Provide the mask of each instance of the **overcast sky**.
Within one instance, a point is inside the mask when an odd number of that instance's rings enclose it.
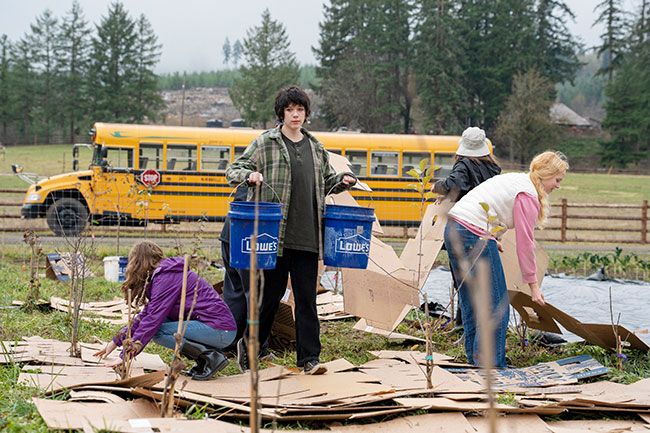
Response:
[[[123,0],[122,2],[133,17],[145,14],[150,21],[163,47],[160,61],[157,68],[158,73],[181,71],[198,71],[220,69],[224,67],[222,49],[226,36],[231,42],[246,37],[246,30],[259,24],[263,10],[268,8],[273,19],[282,22],[286,27],[292,50],[302,64],[316,64],[311,48],[318,45],[319,26],[323,13],[323,0],[286,1],[282,0],[250,0],[228,1],[204,0]],[[72,5],[72,1],[62,0],[53,1],[43,0],[0,0],[0,34],[5,34],[14,42],[25,33],[38,15],[48,8],[59,18],[65,15]],[[565,0],[576,15],[576,22],[570,24],[570,28],[588,47],[597,44],[601,28],[591,27],[596,15],[592,8],[601,0]],[[87,20],[92,23],[99,23],[101,16],[106,15],[109,2],[98,0],[79,0]],[[625,0],[626,6],[630,10],[635,7],[638,0]]]

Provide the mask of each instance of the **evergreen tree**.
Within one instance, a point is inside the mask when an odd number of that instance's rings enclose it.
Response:
[[[140,15],[136,23],[135,30],[136,34],[135,49],[135,59],[133,80],[129,85],[132,89],[130,92],[132,98],[131,117],[135,122],[141,122],[144,120],[156,120],[159,111],[163,108],[164,104],[157,85],[158,79],[154,72],[155,65],[158,63],[161,52],[161,47],[148,19],[144,15]]]
[[[90,60],[89,54],[90,46],[90,35],[91,31],[84,17],[80,4],[75,0],[70,10],[63,19],[61,26],[61,50],[59,58],[60,70],[62,74],[61,96],[62,100],[61,111],[65,119],[68,141],[75,143],[75,136],[80,134],[79,126],[85,119],[89,91],[86,85],[85,80]]]
[[[30,31],[25,38],[25,42],[30,48],[32,66],[39,78],[35,82],[38,103],[35,107],[39,128],[43,135],[43,140],[48,145],[51,141],[53,130],[56,126],[61,124],[61,101],[59,59],[61,48],[61,44],[58,21],[52,14],[50,10],[45,10],[41,15],[37,17],[35,23],[30,25]]]
[[[629,51],[625,53],[606,89],[607,100],[605,106],[607,113],[603,125],[611,135],[611,139],[601,143],[603,150],[601,155],[603,163],[624,167],[628,165],[650,157],[650,40],[648,36],[647,21],[644,2],[641,9],[641,13],[633,31],[637,35],[628,39],[632,41]]]
[[[223,62],[226,66],[230,63],[232,52],[232,48],[228,37],[227,36],[222,47],[222,51],[224,59]]]
[[[536,11],[536,39],[537,43],[536,58],[536,65],[540,72],[554,83],[572,80],[580,66],[577,56],[578,43],[569,30],[567,20],[575,21],[575,15],[563,1],[555,0],[538,0]]]
[[[6,35],[2,34],[0,37],[0,125],[2,126],[2,130],[0,138],[0,142],[6,143],[8,139],[8,125],[12,122],[14,113],[12,112],[10,102],[10,62],[11,44]]]
[[[240,41],[236,40],[232,47],[232,51],[231,55],[233,63],[236,69],[237,68],[241,59],[242,54],[244,49]]]
[[[121,3],[115,2],[110,5],[106,16],[101,17],[100,25],[96,25],[96,34],[92,41],[92,65],[89,74],[91,93],[92,109],[95,119],[106,121],[132,121],[131,94],[132,84],[136,75],[137,61],[137,40],[136,25]]]
[[[414,43],[416,60],[414,70],[417,77],[417,90],[424,119],[424,126],[427,133],[440,134],[458,134],[464,127],[468,99],[464,86],[464,72],[461,67],[463,55],[463,42],[456,31],[454,3],[448,0],[420,0],[418,19],[416,23]]]
[[[414,5],[412,0],[391,0],[380,2],[365,0],[333,0],[331,5],[325,9],[325,20],[321,24],[320,47],[314,50],[321,63],[318,73],[322,81],[321,90],[329,120],[334,123],[376,132],[408,132],[411,128],[411,110],[413,97],[412,72],[412,49],[410,24]]]
[[[33,127],[35,111],[37,104],[36,98],[37,86],[37,75],[33,67],[33,57],[32,46],[24,39],[22,39],[12,46],[12,72],[9,77],[10,89],[10,105],[15,115],[17,141],[25,143],[37,142],[37,138]]]
[[[240,77],[236,78],[230,90],[230,95],[235,105],[244,116],[249,124],[259,124],[266,128],[268,123],[273,121],[274,115],[273,105],[275,97],[279,89],[298,82],[299,70],[294,54],[289,50],[289,41],[284,25],[272,19],[268,9],[263,12],[261,25],[249,29],[243,43],[245,64],[240,69]]]
[[[515,75],[513,82],[512,93],[508,98],[505,108],[500,114],[496,132],[496,136],[499,142],[505,145],[508,150],[510,160],[525,164],[537,153],[553,145],[557,137],[558,131],[557,126],[551,122],[549,111],[554,99],[554,88],[552,82],[535,70],[531,70],[525,73]]]
[[[594,24],[603,24],[605,28],[604,33],[600,36],[601,44],[598,48],[598,54],[602,61],[602,65],[598,73],[607,75],[608,81],[612,80],[614,71],[619,65],[627,48],[628,24],[622,4],[622,0],[603,0],[595,7],[594,11],[601,11]]]

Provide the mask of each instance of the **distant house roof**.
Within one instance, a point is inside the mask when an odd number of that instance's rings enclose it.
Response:
[[[593,127],[589,120],[579,115],[563,103],[555,102],[550,109],[550,117],[552,122],[560,125],[586,128]]]

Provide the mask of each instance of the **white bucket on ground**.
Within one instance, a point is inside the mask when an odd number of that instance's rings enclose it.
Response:
[[[108,256],[103,259],[104,265],[104,276],[106,280],[113,282],[123,282],[125,278],[125,273],[127,262],[127,257],[121,256]]]

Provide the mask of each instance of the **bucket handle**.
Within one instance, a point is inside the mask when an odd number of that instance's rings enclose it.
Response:
[[[262,181],[262,185],[268,187],[273,193],[277,199],[279,204],[280,203],[281,203],[280,197],[279,196],[273,187],[268,183],[264,181]],[[240,186],[248,182],[245,179],[244,181],[234,187],[230,194],[229,193],[228,199],[232,198],[232,196],[237,190]]]
[[[332,187],[327,193],[325,196],[325,199],[328,199],[327,198],[331,193],[338,185],[343,183],[343,181],[341,180],[332,186]],[[372,194],[369,194],[370,199],[371,203],[375,204],[374,203],[374,200]],[[367,206],[370,207],[372,206]]]

